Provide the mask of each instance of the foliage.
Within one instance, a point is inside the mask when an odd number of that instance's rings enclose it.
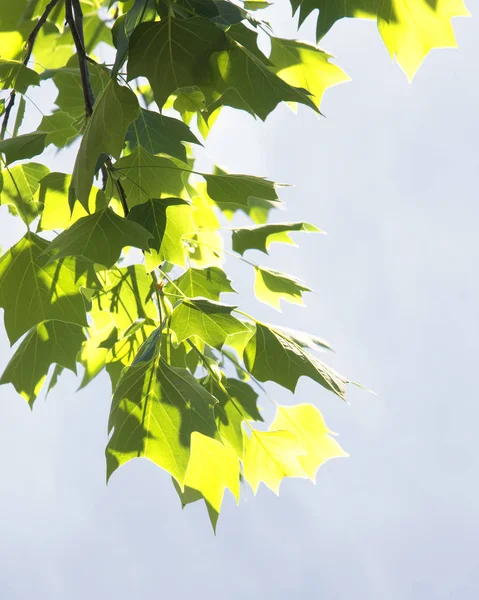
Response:
[[[282,102],[301,104],[319,114],[324,90],[349,78],[326,53],[314,44],[276,37],[269,25],[258,16],[270,3],[255,0],[242,3],[222,0],[0,0],[0,79],[4,96],[0,102],[1,205],[24,222],[25,235],[0,256],[0,302],[9,341],[17,346],[0,380],[2,384],[11,383],[32,407],[41,390],[53,388],[64,369],[83,371],[82,388],[105,370],[114,388],[106,453],[108,478],[123,463],[138,457],[148,458],[170,474],[183,506],[203,499],[215,528],[226,488],[239,502],[241,481],[246,481],[256,493],[261,482],[277,493],[284,477],[315,478],[317,468],[328,459],[345,455],[325,424],[319,410],[310,403],[278,407],[272,423],[265,424],[257,403],[263,382],[273,381],[294,393],[299,377],[306,376],[345,401],[348,380],[324,364],[314,353],[330,347],[314,335],[264,323],[222,299],[235,291],[224,267],[223,235],[231,234],[232,255],[251,266],[256,298],[278,309],[282,300],[299,304],[309,288],[293,276],[257,264],[242,257],[253,249],[266,253],[272,243],[290,243],[293,232],[319,232],[315,226],[304,222],[268,223],[270,210],[280,205],[277,184],[259,176],[227,173],[218,166],[206,174],[195,170],[193,149],[204,143],[220,111],[229,106],[263,120]],[[291,0],[292,9],[299,14],[299,23],[316,11],[318,40],[342,17],[374,18],[388,51],[411,78],[430,48],[455,45],[450,17],[467,14],[462,0]],[[58,90],[52,110],[43,115],[37,131],[24,131],[23,116],[31,111],[29,89],[48,82]],[[52,172],[40,161],[44,149],[53,146],[61,150],[81,139],[71,173]],[[240,211],[251,224],[221,227]],[[269,56],[257,43],[270,40]]]

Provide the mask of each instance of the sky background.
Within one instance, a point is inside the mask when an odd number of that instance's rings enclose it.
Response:
[[[262,486],[256,498],[245,488],[239,509],[229,494],[214,538],[203,506],[194,505],[182,511],[167,474],[145,460],[132,461],[117,472],[106,487],[104,453],[111,390],[106,375],[75,395],[79,380],[67,372],[46,401],[39,397],[33,413],[9,385],[0,387],[0,597],[5,600],[44,599],[194,597],[259,598],[323,598],[327,600],[476,599],[479,595],[476,542],[479,536],[477,435],[479,408],[473,386],[478,359],[479,245],[477,240],[479,171],[478,19],[455,19],[459,50],[440,50],[430,54],[411,85],[389,57],[372,22],[343,21],[322,42],[353,81],[327,91],[322,108],[326,120],[300,108],[297,116],[281,105],[263,124],[244,114],[225,111],[215,125],[200,165],[216,163],[232,171],[259,175],[296,185],[281,192],[289,211],[272,215],[277,220],[308,220],[329,234],[295,236],[300,248],[273,246],[270,257],[259,254],[250,257],[304,279],[316,292],[306,296],[307,309],[286,305],[280,314],[251,298],[242,304],[262,319],[317,333],[332,344],[337,353],[323,357],[340,372],[378,392],[378,397],[350,386],[349,406],[304,377],[297,387],[296,401],[315,402],[351,457],[329,462],[319,470],[316,487],[304,480],[284,481],[279,498]],[[295,37],[287,6],[265,12],[278,35]],[[0,212],[0,239],[5,249],[23,235],[3,206]],[[238,289],[250,294],[253,274],[230,258],[227,267]],[[291,395],[272,383],[267,388],[278,401],[292,402]],[[8,343],[2,326],[0,341],[0,367],[8,361]],[[71,168],[69,157],[59,160],[50,152],[50,165],[61,171]],[[309,19],[297,38],[313,40],[313,24]],[[261,400],[269,415],[268,399]]]

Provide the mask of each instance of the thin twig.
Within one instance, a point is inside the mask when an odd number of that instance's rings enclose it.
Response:
[[[26,44],[25,55],[23,61],[23,63],[26,67],[30,59],[37,36],[51,12],[59,2],[59,0],[51,0],[47,5],[43,13],[38,20],[35,26],[28,37]],[[11,111],[14,105],[16,96],[16,91],[12,89],[5,111],[0,132],[0,139],[4,139]]]

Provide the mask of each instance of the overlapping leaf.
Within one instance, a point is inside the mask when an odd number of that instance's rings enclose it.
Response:
[[[147,458],[170,473],[180,485],[184,485],[190,455],[191,433],[197,432],[209,437],[215,437],[217,433],[213,410],[216,399],[207,392],[187,370],[171,366],[162,359],[154,358],[147,362],[140,362],[126,369],[119,382],[113,397],[109,423],[109,427],[113,432],[107,447],[107,469],[109,477],[120,465],[136,457],[143,457]]]
[[[148,251],[148,239],[152,236],[148,231],[136,223],[117,215],[108,207],[93,214],[79,219],[65,231],[59,234],[49,245],[48,252],[57,259],[70,256],[79,256],[89,261],[109,267],[113,266],[119,258],[122,250],[125,246],[132,246]]]
[[[0,204],[7,204],[13,207],[17,213],[27,225],[31,224],[34,219],[42,212],[43,205],[35,196],[41,181],[49,172],[47,167],[39,163],[31,162],[3,170],[0,175]]]
[[[83,326],[87,325],[84,301],[80,288],[96,286],[96,278],[88,268],[72,258],[49,261],[45,254],[49,243],[32,233],[28,233],[0,258],[0,306],[4,308],[5,327],[11,344],[32,327],[46,320],[58,320]]]
[[[304,375],[309,377],[341,398],[345,399],[347,379],[340,375],[285,335],[274,329],[263,324],[258,323],[254,334],[245,349],[244,358],[248,371],[259,381],[273,381],[294,392],[299,378]]]
[[[55,363],[76,373],[76,358],[85,337],[81,327],[70,323],[50,320],[39,324],[31,329],[21,343],[7,365],[0,379],[0,384],[12,383],[18,392],[32,406],[44,383],[51,365]]]
[[[45,142],[47,133],[38,131],[37,132],[20,135],[0,141],[0,153],[4,154],[6,164],[9,164],[18,160],[30,158],[42,153],[45,147]]]
[[[211,346],[220,349],[230,335],[234,335],[247,330],[245,324],[230,313],[235,307],[203,298],[184,299],[173,311],[171,318],[171,326],[177,337],[178,342],[196,336]]]
[[[115,80],[110,81],[95,104],[93,114],[89,120],[78,152],[72,176],[71,191],[72,197],[71,206],[76,198],[87,209],[89,195],[95,173],[95,168],[100,154],[105,153],[118,159],[123,148],[126,132],[129,125],[137,116],[139,107],[137,99],[134,93],[126,87],[121,87]]]
[[[166,286],[165,291],[170,295],[176,295],[181,298],[183,295],[190,298],[197,297],[202,297],[219,302],[221,293],[235,292],[231,285],[231,281],[227,276],[223,270],[217,267],[209,267],[205,269],[198,269],[190,268],[182,275],[174,281],[174,286],[171,282]]]

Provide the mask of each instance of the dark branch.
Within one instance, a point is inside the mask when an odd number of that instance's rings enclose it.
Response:
[[[31,32],[26,43],[25,54],[23,63],[26,67],[30,59],[37,36],[43,26],[47,20],[49,15],[58,3],[60,0],[51,0],[46,6],[44,11]],[[5,112],[0,132],[0,139],[3,139],[5,135],[11,111],[14,105],[16,96],[16,91],[12,90],[9,97],[9,100],[5,109]]]
[[[94,96],[91,85],[88,67],[88,59],[83,40],[83,17],[79,0],[65,0],[65,9],[66,21],[70,28],[78,57],[86,115],[89,117],[93,114]]]

